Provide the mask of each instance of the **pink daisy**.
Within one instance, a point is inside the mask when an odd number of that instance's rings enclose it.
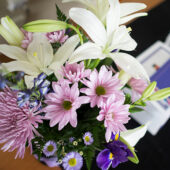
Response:
[[[83,104],[88,103],[88,97],[84,96],[79,96],[80,91],[79,93],[78,85],[77,83],[73,84],[71,88],[67,82],[63,81],[63,83],[59,84],[55,82],[52,83],[52,88],[53,86],[54,93],[50,93],[46,95],[46,99],[45,102],[47,105],[47,106],[44,110],[46,113],[45,118],[50,120],[50,127],[52,127],[59,123],[59,127],[58,129],[60,130],[70,122],[70,124],[74,127],[78,126],[77,125],[77,114],[76,110]]]
[[[129,119],[130,121],[129,114],[130,116],[129,109],[130,105],[123,105],[124,101],[124,100],[117,101],[117,99],[115,102],[115,97],[113,96],[111,96],[106,102],[102,104],[101,109],[101,110],[98,117],[97,116],[97,120],[102,121],[104,120],[104,126],[106,127],[106,131],[105,138],[108,143],[111,137],[112,133],[115,134],[119,133],[121,131],[127,130],[126,129],[124,125],[124,124],[128,123]]]
[[[57,43],[55,42],[63,43],[68,39],[68,35],[65,35],[65,30],[62,30],[58,31],[46,33],[46,36],[50,43]]]
[[[66,63],[65,67],[63,67],[63,76],[68,79],[71,83],[77,82],[84,78],[88,77],[90,75],[91,71],[90,69],[85,69],[84,64],[84,62],[79,63],[81,64],[73,63],[75,64],[70,64]]]
[[[80,90],[81,92],[86,94],[90,99],[90,106],[93,107],[97,105],[99,108],[101,104],[101,103],[106,101],[109,96],[115,95],[117,99],[124,99],[124,95],[122,91],[118,90],[121,88],[120,80],[118,78],[118,74],[117,74],[114,76],[112,76],[112,71],[108,71],[105,66],[102,66],[99,72],[99,74],[97,70],[95,70],[90,74],[89,79],[90,80],[83,80],[83,83],[89,88],[83,88]]]
[[[33,33],[32,32],[28,32],[23,29],[20,30],[24,33],[24,40],[22,40],[21,47],[25,49],[27,48],[32,41],[33,39]]]
[[[22,108],[19,107],[17,103],[17,92],[12,90],[7,87],[3,92],[0,92],[0,111],[1,109],[0,116],[0,143],[5,143],[3,147],[2,148],[3,151],[7,151],[11,152],[15,150],[16,149],[18,150],[16,154],[15,158],[19,157],[22,158],[24,157],[25,149],[26,142],[28,141],[28,146],[31,147],[31,151],[32,153],[32,149],[31,140],[34,138],[34,134],[39,135],[40,135],[36,130],[35,128],[38,128],[38,123],[42,123],[42,117],[38,115],[37,116],[38,112],[36,114],[35,112],[38,108],[34,107],[31,111],[29,105],[29,103],[25,104]]]
[[[145,80],[141,79],[139,79],[131,78],[129,82],[128,81],[128,85],[132,88],[132,100],[133,102],[139,98],[141,97],[141,95],[144,91],[148,85],[148,84]]]

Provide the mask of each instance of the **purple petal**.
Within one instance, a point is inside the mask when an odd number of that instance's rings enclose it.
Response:
[[[112,163],[112,167],[115,168],[121,163],[118,159],[113,159]]]
[[[105,169],[103,168],[108,169],[111,162],[111,160],[109,160],[110,149],[109,151],[109,149],[105,149],[99,153],[96,160],[98,167],[103,169],[103,170]]]

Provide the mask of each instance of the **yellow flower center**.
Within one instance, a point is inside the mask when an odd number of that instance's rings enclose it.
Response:
[[[70,160],[69,158],[68,164],[72,167],[76,166],[77,162],[75,158],[71,158]]]
[[[86,136],[85,139],[86,142],[89,142],[90,141],[90,137],[88,136]]]
[[[51,152],[55,149],[54,148],[53,145],[49,145],[47,148],[48,151]]]
[[[99,97],[101,95],[105,95],[106,93],[106,91],[104,87],[102,86],[98,86],[96,89],[96,93]]]
[[[33,55],[35,57],[37,57],[37,52],[34,52]]]
[[[119,134],[118,132],[115,136],[115,137],[116,142],[119,138]]]
[[[112,160],[113,160],[113,156],[114,156],[111,152],[109,155],[109,159]]]
[[[70,110],[72,107],[72,103],[69,101],[64,101],[63,104],[64,109],[66,110]]]

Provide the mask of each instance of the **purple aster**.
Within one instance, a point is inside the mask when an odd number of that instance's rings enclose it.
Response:
[[[96,160],[98,167],[102,169],[102,170],[106,170],[107,169],[112,165],[112,168],[114,168],[116,167],[121,163],[128,161],[128,157],[133,157],[133,156],[132,152],[128,149],[127,145],[126,145],[120,141],[113,141],[107,144],[106,145],[106,149],[105,149],[99,153]]]
[[[40,161],[44,163],[49,167],[57,167],[61,164],[58,162],[58,158],[56,157],[44,158],[46,157],[42,157],[41,156]],[[36,155],[33,156],[37,159],[38,159],[38,156]]]
[[[75,137],[70,137],[69,140],[70,144],[71,142],[72,144],[75,139]]]
[[[80,170],[82,168],[83,164],[83,159],[81,155],[80,157],[80,154],[76,152],[72,152],[68,153],[63,159],[63,161],[62,165],[65,170]]]
[[[91,133],[90,132],[86,132],[83,137],[83,138],[85,145],[91,145],[93,142],[94,141]]]
[[[53,141],[48,141],[45,145],[43,149],[43,154],[44,152],[45,156],[50,157],[48,156],[53,156],[57,150],[57,147],[55,142]]]

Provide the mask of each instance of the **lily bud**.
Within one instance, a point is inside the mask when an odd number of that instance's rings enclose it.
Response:
[[[151,97],[151,95],[154,91],[156,87],[157,83],[158,82],[153,81],[144,91],[142,95],[142,98],[146,98],[145,99],[149,97],[150,95]]]
[[[158,91],[151,95],[148,99],[148,100],[152,101],[156,101],[165,99],[169,97],[170,97],[170,87],[166,88],[165,88]]]
[[[22,32],[14,22],[9,16],[5,16],[7,17],[3,17],[1,18],[0,31],[1,36],[11,45],[20,46],[22,41],[24,38],[24,34]]]
[[[121,70],[119,74],[119,78],[121,82],[122,86],[123,86],[131,79],[131,75],[126,72],[122,70]]]

